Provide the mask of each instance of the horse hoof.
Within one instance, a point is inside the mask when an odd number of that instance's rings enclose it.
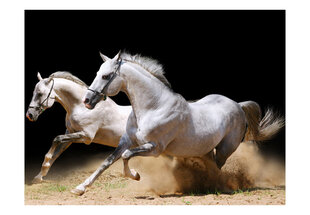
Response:
[[[71,193],[79,196],[83,195],[85,192],[85,190],[81,190],[81,189],[76,188],[72,190],[71,189]]]
[[[135,180],[139,181],[140,179],[140,174],[138,172],[135,177]]]
[[[133,176],[133,179],[139,181],[140,179],[140,174],[134,170],[132,169],[131,168],[131,172]]]
[[[42,177],[36,177],[32,180],[32,184],[38,184],[42,182],[43,182],[43,181]]]

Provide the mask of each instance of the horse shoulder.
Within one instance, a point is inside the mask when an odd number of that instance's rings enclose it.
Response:
[[[76,132],[79,131],[83,131],[85,135],[85,137],[91,141],[95,136],[100,126],[101,122],[100,118],[87,109],[82,105],[82,104],[74,108],[70,114],[67,114],[66,121],[68,127]]]
[[[190,113],[189,112],[187,103],[181,102],[179,101],[167,106],[161,106],[160,108],[150,111],[143,115],[143,117],[139,120],[138,124],[138,128],[136,134],[138,141],[142,143],[149,141],[157,140],[157,142],[160,142],[165,145],[169,143],[176,136],[178,131],[182,129],[187,123],[186,122],[189,118]]]

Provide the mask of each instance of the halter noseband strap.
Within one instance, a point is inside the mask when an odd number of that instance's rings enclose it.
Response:
[[[40,106],[29,106],[29,108],[39,109],[41,113],[45,110],[45,108],[48,104],[48,100],[50,96],[54,86],[54,79],[52,79],[53,82],[49,92],[47,96],[39,105]],[[44,102],[47,101],[47,105],[45,106],[44,107]]]
[[[117,72],[119,72],[121,65],[123,61],[121,57],[118,61],[118,63],[117,67],[114,72],[113,72],[111,77],[107,84],[105,85],[101,91],[101,92],[94,90],[90,88],[87,89],[90,91],[91,91],[96,94],[100,95],[104,97],[104,101],[106,98],[105,92],[106,90],[115,78],[116,78]]]

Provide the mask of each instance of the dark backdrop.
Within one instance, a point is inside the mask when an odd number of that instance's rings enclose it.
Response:
[[[212,93],[222,94],[238,102],[249,100],[253,100],[259,103],[263,109],[269,106],[276,108],[280,113],[285,114],[285,11],[145,11],[111,11],[25,11],[25,113],[31,100],[33,90],[37,80],[36,73],[39,71],[44,79],[56,71],[69,71],[90,85],[102,62],[99,56],[99,51],[110,57],[114,56],[120,49],[124,49],[134,54],[138,53],[158,60],[164,66],[167,78],[170,82],[174,91],[181,94],[188,100],[198,99]],[[65,132],[65,110],[56,102],[53,107],[42,114],[36,123],[29,122],[25,117],[25,154],[26,162],[35,161],[41,163],[52,142],[54,137]],[[271,152],[285,159],[285,129],[275,139],[261,146],[261,150],[265,153]],[[110,148],[95,145],[73,144],[66,153],[72,153],[76,150],[88,152],[103,151]],[[126,95],[121,93],[113,98],[118,104],[129,105]]]

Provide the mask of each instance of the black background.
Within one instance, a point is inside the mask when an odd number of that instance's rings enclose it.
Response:
[[[273,107],[285,116],[285,11],[203,11],[199,10],[191,11],[104,11],[25,11],[25,113],[31,100],[33,89],[38,80],[35,74],[39,71],[44,79],[55,71],[68,71],[90,85],[102,62],[99,51],[112,58],[120,49],[128,51],[133,54],[137,53],[157,59],[165,68],[166,76],[174,91],[182,95],[188,100],[199,99],[209,94],[215,93],[224,95],[238,102],[249,100],[258,102],[263,110],[267,107]],[[65,110],[56,102],[53,107],[42,114],[36,123],[30,122],[25,118],[25,164],[32,161],[41,163],[52,142],[54,137],[65,132]],[[272,153],[284,159],[285,155],[285,129],[275,139],[260,146],[263,153]],[[95,145],[73,144],[65,153],[69,154],[75,151],[91,152],[108,150],[111,148]],[[111,99],[122,105],[129,105],[129,101],[123,92]]]

